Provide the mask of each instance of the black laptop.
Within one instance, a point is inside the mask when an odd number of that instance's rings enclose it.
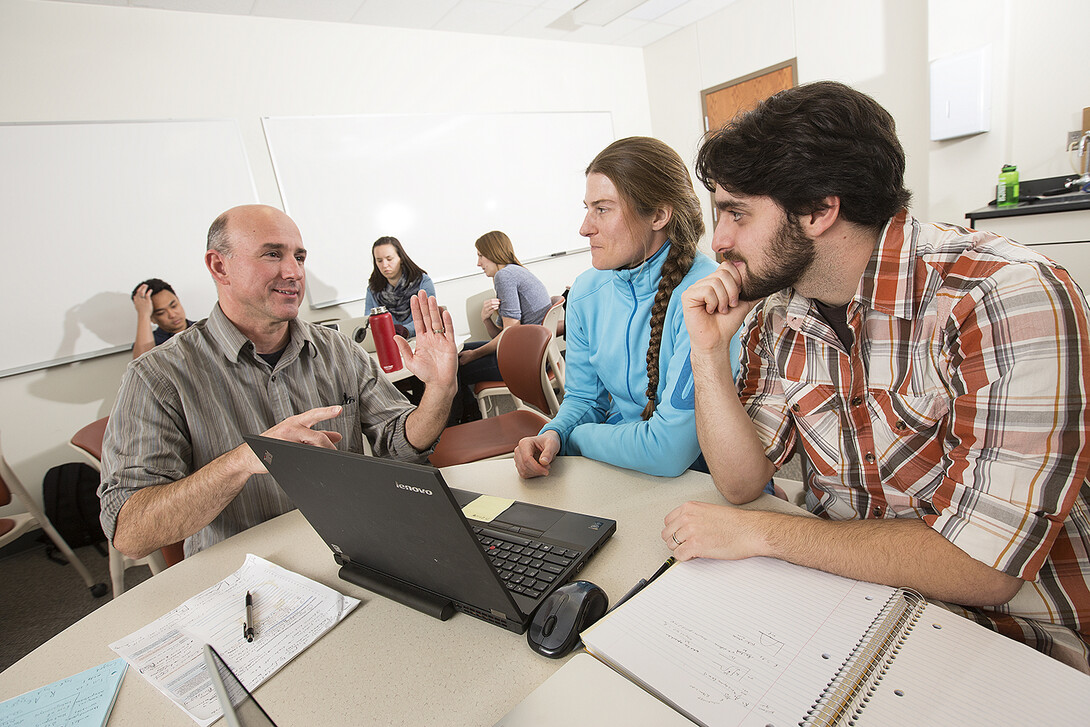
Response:
[[[524,632],[535,609],[551,591],[571,578],[616,530],[616,521],[516,501],[489,523],[467,520],[461,509],[479,497],[478,493],[448,488],[437,468],[249,435],[245,439],[274,478],[334,553],[342,578],[444,620],[458,610],[518,633]]]

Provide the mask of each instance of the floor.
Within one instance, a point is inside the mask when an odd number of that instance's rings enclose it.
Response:
[[[109,592],[101,598],[94,598],[74,568],[56,562],[47,557],[47,547],[36,540],[41,531],[35,531],[0,550],[0,634],[0,671],[4,670],[49,639],[111,599]],[[97,582],[103,582],[109,587],[108,559],[97,552],[93,545],[75,549],[76,554],[91,572]],[[126,571],[126,586],[130,588],[150,577],[150,570],[144,565]]]

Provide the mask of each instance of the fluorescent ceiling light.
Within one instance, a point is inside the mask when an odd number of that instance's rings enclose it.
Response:
[[[571,11],[572,18],[577,25],[584,25],[605,26],[639,6],[647,0],[586,0]]]

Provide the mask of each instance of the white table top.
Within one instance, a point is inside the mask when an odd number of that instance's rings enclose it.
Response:
[[[179,563],[99,608],[0,674],[0,702],[117,657],[107,645],[135,631],[238,569],[249,552],[362,600],[362,604],[341,623],[256,690],[256,697],[279,725],[491,725],[552,674],[565,660],[549,660],[529,650],[525,638],[460,613],[445,623],[340,580],[332,554],[297,510],[251,529]],[[617,532],[579,575],[602,586],[614,602],[640,578],[651,575],[670,553],[659,538],[663,516],[686,499],[725,503],[707,475],[689,471],[677,479],[656,478],[577,457],[559,457],[548,479],[520,480],[510,459],[486,461],[446,468],[442,473],[450,486],[613,518],[618,522]],[[131,668],[119,693],[109,725],[193,725],[192,720]],[[764,494],[748,507],[799,513],[799,508]]]

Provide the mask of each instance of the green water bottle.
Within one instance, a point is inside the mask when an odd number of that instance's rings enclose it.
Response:
[[[1016,165],[1007,164],[1003,166],[998,179],[996,200],[997,206],[1002,207],[1012,206],[1018,204],[1019,198],[1019,177]]]

